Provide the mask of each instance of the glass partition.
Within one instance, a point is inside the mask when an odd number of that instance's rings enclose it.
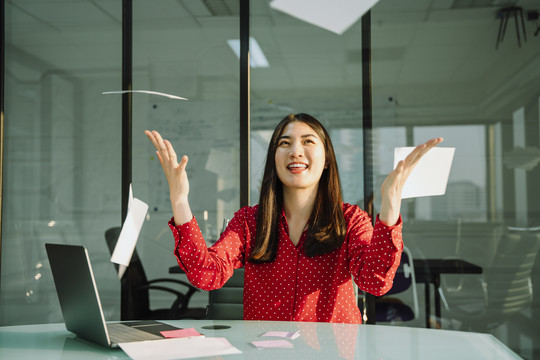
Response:
[[[89,250],[107,318],[114,319],[119,313],[119,284],[105,244],[104,230],[120,221],[120,143],[121,113],[117,97],[101,95],[103,91],[118,89],[121,83],[121,8],[119,4],[87,1],[69,3],[53,1],[26,1],[22,2],[6,2],[5,92],[4,163],[2,225],[2,263],[0,297],[0,321],[2,325],[33,323],[61,322],[62,318],[44,246],[47,242],[85,245]]]
[[[525,19],[522,27],[507,26],[504,41],[497,41],[500,25],[509,10],[490,3],[380,0],[371,11],[373,132],[374,212],[379,211],[381,182],[392,168],[394,147],[417,145],[431,137],[444,136],[444,146],[457,148],[445,196],[403,199],[404,241],[417,261],[429,259],[447,263],[460,259],[481,268],[482,274],[442,274],[438,286],[417,286],[421,310],[438,293],[442,315],[427,317],[420,311],[414,320],[400,325],[490,332],[524,358],[538,358],[540,336],[535,321],[540,315],[540,304],[532,289],[540,287],[540,209],[538,184],[540,175],[540,51],[535,22],[526,19],[537,4],[531,0],[518,2]],[[0,295],[0,325],[63,321],[43,246],[46,242],[83,244],[89,249],[107,320],[120,318],[120,285],[105,242],[104,231],[121,224],[121,96],[101,93],[121,89],[121,3],[101,0],[69,2],[37,1],[6,2],[4,169],[2,213],[2,265]],[[175,266],[172,237],[166,223],[172,217],[166,181],[152,147],[142,131],[155,128],[171,141],[179,154],[189,155],[190,203],[209,244],[218,236],[223,224],[239,207],[239,65],[235,45],[239,37],[239,1],[135,1],[133,9],[133,89],[156,91],[184,97],[187,101],[139,93],[133,95],[133,190],[136,197],[148,203],[150,208],[137,248],[149,278],[173,276],[168,269]],[[250,0],[251,57],[257,41],[267,60],[251,67],[251,204],[258,203],[259,186],[269,138],[276,124],[288,113],[306,112],[318,118],[330,131],[337,153],[345,201],[364,207],[362,108],[362,49],[360,20],[340,36],[270,8],[269,1]],[[205,306],[207,297],[202,291],[190,305]],[[155,306],[171,302],[169,298],[157,296]]]
[[[173,254],[174,240],[167,223],[172,215],[167,181],[155,153],[155,148],[144,134],[144,129],[157,130],[172,143],[179,157],[187,154],[189,161],[186,169],[190,183],[190,205],[208,245],[216,241],[223,227],[224,219],[230,219],[240,206],[239,70],[239,60],[228,42],[239,38],[239,4],[227,6],[207,6],[197,2],[157,3],[140,0],[134,2],[133,12],[134,22],[133,48],[134,88],[156,91],[187,98],[188,100],[172,100],[166,97],[135,94],[132,101],[138,108],[133,113],[133,187],[135,195],[149,204],[149,213],[136,246],[149,279],[169,277],[186,280],[185,274],[168,275],[169,268],[178,266]],[[169,306],[175,298],[169,294],[156,292],[151,295],[152,307]],[[206,307],[209,293],[202,291],[195,294],[189,303],[190,307]]]
[[[440,135],[446,139],[440,146],[456,148],[446,193],[442,196],[407,199],[403,201],[404,240],[416,259],[463,260],[482,267],[482,274],[441,274],[440,288],[418,286],[421,307],[425,306],[425,291],[439,292],[441,300],[441,318],[425,319],[423,311],[415,321],[404,325],[424,326],[427,320],[432,326],[458,330],[469,330],[492,333],[524,358],[536,358],[540,349],[538,327],[534,326],[540,307],[537,296],[532,297],[540,277],[540,259],[537,255],[540,248],[540,211],[536,184],[540,181],[538,162],[539,138],[540,50],[534,22],[527,21],[528,12],[536,9],[531,1],[519,2],[515,17],[493,3],[459,2],[398,2],[391,0],[380,0],[372,11],[372,21],[374,125],[381,124],[374,134],[374,142],[379,145],[379,150],[389,154],[394,146],[413,146]],[[499,28],[506,15],[511,15],[503,41],[497,44]],[[391,168],[387,167],[379,172],[378,178],[382,179]],[[522,26],[520,13],[522,9],[525,19]],[[523,29],[528,33],[526,42]]]
[[[308,23],[271,8],[266,1],[251,1],[250,35],[257,40],[268,61],[268,67],[251,67],[251,204],[258,203],[260,186],[268,143],[273,130],[282,118],[291,113],[307,113],[320,120],[330,133],[337,157],[345,201],[363,207],[364,190],[363,166],[362,101],[361,24],[359,20],[343,34],[339,35]]]
[[[88,247],[107,320],[120,318],[120,285],[104,236],[107,229],[121,225],[121,94],[103,95],[103,92],[121,90],[122,3],[102,1],[56,2],[6,3],[6,68],[4,184],[0,323],[4,325],[62,321],[61,315],[44,248],[46,242],[82,244]],[[132,94],[133,125],[133,195],[149,204],[150,209],[136,248],[149,278],[168,277],[169,268],[177,264],[172,252],[174,243],[166,222],[172,217],[167,184],[153,147],[144,134],[145,128],[158,130],[173,143],[178,152],[189,156],[190,196],[192,209],[209,243],[217,239],[225,218],[230,218],[239,206],[239,60],[227,42],[238,37],[239,21],[239,6],[205,6],[193,3],[135,1],[133,5],[133,89],[155,91],[186,97],[188,101],[140,93]],[[201,291],[189,304],[193,307],[205,307],[208,295]],[[151,306],[170,305],[171,299],[153,293]]]

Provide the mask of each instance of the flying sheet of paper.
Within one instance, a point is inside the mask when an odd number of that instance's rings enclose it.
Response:
[[[373,6],[379,1],[377,0],[335,0],[331,1],[325,0],[273,0],[270,4],[271,7],[316,26],[320,27],[338,34],[342,34]]]
[[[445,147],[434,147],[423,156],[411,173],[404,186],[402,193],[402,199],[408,198],[430,196],[441,195],[445,194],[452,162],[454,156],[455,148]],[[414,150],[414,147],[402,147],[394,149],[394,168],[397,166],[398,162],[406,158],[407,155]]]
[[[143,93],[153,95],[168,97],[168,98],[182,100],[188,100],[187,98],[181,97],[174,95],[148,90],[119,90],[117,91],[112,91],[102,92],[102,94],[114,94],[135,93]]]
[[[118,344],[126,354],[134,360],[166,360],[205,357],[242,353],[240,350],[230,344],[228,340],[224,338],[202,337],[194,337],[190,338],[182,338],[148,341],[125,343]]]
[[[145,202],[133,197],[133,192],[130,184],[128,204],[128,211],[110,261],[119,265],[118,274],[119,279],[122,277],[130,262],[142,227],[148,210],[148,206]]]

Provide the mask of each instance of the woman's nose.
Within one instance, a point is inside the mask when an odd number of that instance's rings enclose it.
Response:
[[[300,145],[302,144],[293,144],[290,149],[290,154],[291,158],[295,158],[302,157],[304,152],[303,151],[303,147]]]

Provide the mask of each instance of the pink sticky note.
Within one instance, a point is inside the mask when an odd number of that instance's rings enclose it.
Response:
[[[279,337],[288,338],[293,340],[300,336],[300,332],[298,331],[294,332],[278,331],[269,331],[260,335],[262,337]]]
[[[253,341],[251,342],[255,347],[260,348],[293,348],[293,344],[290,342],[286,340],[263,340],[261,341]]]
[[[198,336],[202,336],[200,333],[193,328],[188,328],[186,329],[182,329],[166,331],[162,331],[160,332],[164,337],[169,338],[178,338],[187,337]]]

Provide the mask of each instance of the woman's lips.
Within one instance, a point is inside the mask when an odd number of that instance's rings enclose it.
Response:
[[[287,164],[287,168],[290,172],[295,173],[300,173],[307,169],[307,164],[303,163],[299,163],[295,162],[297,163],[292,163],[288,165]]]

